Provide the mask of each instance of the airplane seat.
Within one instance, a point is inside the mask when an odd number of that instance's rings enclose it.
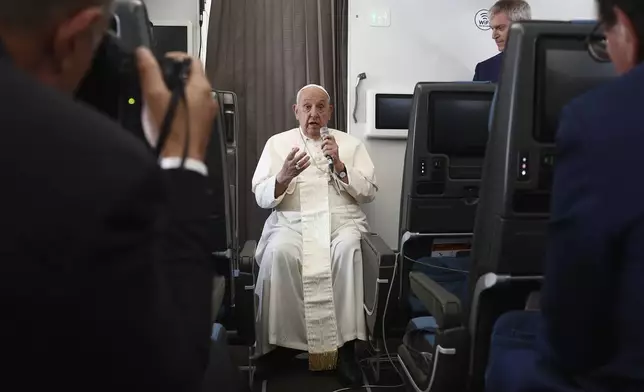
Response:
[[[384,330],[383,328],[385,309],[388,304],[388,295],[395,290],[390,290],[395,271],[395,254],[378,234],[372,233],[363,233],[361,240],[361,251],[363,258],[363,279],[364,299],[363,304],[369,338],[375,342],[376,352],[376,357],[380,357]],[[255,257],[257,241],[251,240],[245,242],[244,246],[239,255],[238,292],[236,307],[239,311],[238,335],[249,348],[249,377],[252,385],[253,379],[254,362],[257,358],[254,348],[255,342],[255,316],[257,311],[258,299],[254,291],[259,267]]]
[[[255,343],[255,318],[258,301],[255,292],[255,286],[259,269],[255,256],[257,245],[257,241],[253,240],[249,240],[245,242],[239,254],[239,270],[237,274],[236,295],[237,324],[238,336],[244,344],[251,348],[249,361],[254,359],[254,352],[252,349]]]
[[[207,150],[206,162],[209,172],[209,194],[212,199],[211,224],[213,244],[212,256],[217,274],[213,283],[213,318],[229,331],[233,336],[237,336],[241,327],[242,335],[247,323],[244,317],[244,312],[238,310],[245,305],[243,296],[238,296],[239,292],[244,292],[243,277],[239,266],[243,253],[239,246],[238,197],[238,188],[239,168],[237,151],[238,145],[238,132],[237,95],[232,91],[213,91],[213,95],[218,100],[220,111],[210,143]]]
[[[398,357],[399,361],[408,381],[416,391],[462,391],[465,387],[465,377],[467,361],[467,353],[469,345],[469,336],[463,317],[460,299],[422,272],[414,271],[409,274],[410,289],[416,294],[431,316],[417,317],[409,321],[402,345],[398,347]]]
[[[466,381],[469,392],[478,392],[484,389],[492,335],[496,337],[494,342],[513,342],[511,323],[523,325],[540,312],[523,313],[531,293],[540,289],[543,278],[542,266],[549,215],[550,188],[554,161],[554,143],[559,111],[570,99],[612,76],[615,72],[610,65],[596,63],[589,58],[585,40],[594,26],[558,22],[534,21],[512,25],[502,68],[483,168],[481,189],[475,220],[467,304],[460,303],[452,318],[460,320],[460,324],[450,324],[437,318],[437,314],[449,306],[456,310],[457,298],[445,296],[444,288],[427,276],[413,272],[408,275],[411,288],[436,320],[436,332],[430,352],[426,355],[425,374],[433,374],[424,390],[418,372],[421,365],[413,362],[407,346],[403,344],[399,350],[400,361],[416,390],[447,391],[437,380],[451,371],[440,374],[439,352],[452,360],[461,355],[465,362],[457,378]],[[461,328],[463,335],[458,337],[468,341],[466,350],[451,350],[439,339],[441,332],[449,328]],[[509,352],[495,349],[495,363],[499,363],[498,354]],[[422,173],[422,161],[413,167]],[[487,376],[494,380],[495,373]]]
[[[419,83],[416,87],[412,108],[403,173],[403,190],[401,198],[400,237],[398,247],[402,255],[401,276],[403,281],[401,294],[403,313],[413,316],[424,315],[418,299],[410,295],[406,277],[410,271],[423,271],[462,298],[469,271],[469,254],[475,214],[478,201],[483,160],[488,136],[488,120],[495,85],[488,83],[457,83]]]
[[[399,286],[395,278],[397,261],[395,253],[384,241],[380,236],[374,233],[362,233],[361,242],[361,249],[363,264],[363,284],[364,296],[363,303],[368,339],[373,343],[369,346],[374,347],[373,357],[370,365],[376,364],[372,369],[377,382],[380,376],[379,365],[389,329],[386,317],[392,317],[389,311],[392,307]]]
[[[469,364],[470,391],[484,390],[486,379],[491,382],[504,377],[511,382],[507,369],[516,369],[516,377],[520,376],[519,365],[529,358],[527,349],[533,344],[540,312],[524,310],[538,308],[538,295],[543,279],[543,266],[550,213],[550,193],[555,161],[555,138],[560,110],[570,100],[614,76],[615,72],[611,64],[596,62],[590,57],[586,41],[595,26],[568,22],[533,21],[513,24],[504,57],[483,173],[484,179],[475,223],[472,262],[470,291],[472,300],[468,318],[471,341]],[[513,365],[499,374],[501,367]],[[514,345],[516,352],[508,356]]]
[[[411,384],[418,390],[460,390],[464,387],[469,339],[462,309],[469,302],[468,295],[471,240],[478,201],[482,169],[488,135],[488,121],[495,85],[488,83],[459,83],[417,83],[415,90],[406,149],[401,203],[400,252],[400,278],[399,307],[402,321],[408,322],[402,344],[398,350],[398,356]]]
[[[217,132],[213,134],[208,150],[207,162],[212,185],[210,192],[220,211],[227,211],[222,215],[213,216],[221,221],[225,220],[225,226],[219,223],[217,237],[221,239],[217,250],[212,255],[229,262],[218,264],[218,276],[214,286],[213,298],[221,298],[221,282],[223,277],[226,285],[222,303],[215,319],[228,328],[227,334],[232,343],[251,347],[254,343],[254,313],[247,310],[253,308],[254,283],[253,270],[256,241],[250,240],[241,245],[239,238],[239,164],[238,147],[239,125],[237,95],[229,91],[216,91],[220,109],[216,125]],[[219,300],[215,300],[212,305],[214,311]]]

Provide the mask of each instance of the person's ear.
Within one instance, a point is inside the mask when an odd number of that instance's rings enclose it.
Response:
[[[614,10],[616,17],[616,23],[613,29],[616,35],[616,39],[619,40],[620,46],[623,48],[626,59],[631,66],[635,66],[637,62],[639,43],[638,37],[632,22],[630,19],[619,7],[615,6]]]
[[[297,104],[295,104],[291,107],[293,107],[293,111],[296,118],[298,117],[298,108]]]
[[[334,107],[331,103],[329,106],[329,115],[331,116],[333,114],[334,110]]]
[[[103,7],[97,6],[82,10],[59,24],[53,33],[52,40],[52,55],[54,62],[54,66],[59,71],[63,71],[73,67],[73,63],[79,54],[90,53],[98,46],[103,35],[103,32],[107,26],[107,18]]]

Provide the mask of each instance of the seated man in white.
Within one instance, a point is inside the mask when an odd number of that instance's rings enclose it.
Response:
[[[354,354],[355,341],[367,339],[363,307],[363,274],[360,244],[361,232],[368,231],[366,217],[358,204],[372,202],[377,190],[373,164],[363,143],[356,138],[343,132],[326,128],[333,110],[328,93],[321,86],[307,85],[298,92],[294,111],[300,127],[272,136],[265,145],[252,180],[252,189],[260,207],[274,210],[265,223],[256,254],[259,270],[256,294],[259,299],[257,319],[257,350],[260,355],[257,374],[260,379],[274,373],[279,365],[301,351],[309,353],[309,370],[318,371],[337,369],[341,379],[350,385],[361,385],[362,376]]]

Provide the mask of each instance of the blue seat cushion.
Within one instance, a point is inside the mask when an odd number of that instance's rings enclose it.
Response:
[[[434,317],[428,316],[418,317],[411,320],[408,324],[406,331],[407,344],[412,346],[416,351],[433,352],[433,348],[435,341],[435,332],[438,326]]]
[[[227,333],[225,329],[222,324],[216,323],[213,326],[211,337],[212,342],[222,344],[226,344],[227,340]]]
[[[513,311],[502,314],[496,322],[492,333],[488,365],[486,371],[486,390],[492,392],[512,391],[517,390],[532,372],[536,362],[535,344],[538,330],[541,320],[541,313],[537,311]]]

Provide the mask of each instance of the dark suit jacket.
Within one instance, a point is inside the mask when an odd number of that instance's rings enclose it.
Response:
[[[642,104],[644,97],[644,64],[626,75],[575,100],[563,111],[557,138],[558,155],[552,194],[552,222],[547,257],[545,285],[542,295],[544,323],[538,342],[541,369],[535,385],[550,384],[550,388],[535,388],[529,390],[571,390],[625,392],[644,391],[644,186],[642,171],[644,167],[644,121],[642,117]]]
[[[482,62],[478,63],[475,69],[475,73],[473,81],[488,81],[493,83],[497,83],[500,75],[502,59],[502,53],[500,53]]]
[[[0,122],[2,151],[0,157],[2,235],[0,239],[0,355],[2,362],[0,389],[22,391],[58,389],[62,391],[198,391],[208,359],[212,275],[208,248],[206,177],[193,172],[180,170],[162,171],[143,144],[107,118],[74,102],[68,97],[42,85],[13,67],[6,58],[0,61]]]

